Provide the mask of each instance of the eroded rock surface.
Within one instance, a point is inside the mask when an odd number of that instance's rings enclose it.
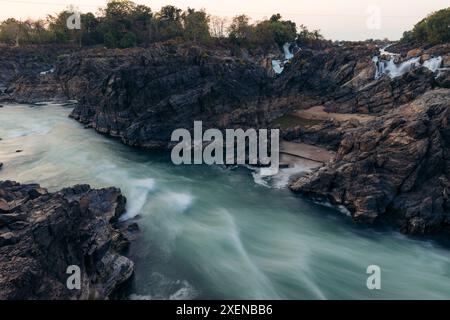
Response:
[[[380,55],[379,48],[370,44],[348,44],[343,47],[335,46],[319,51],[306,49],[299,52],[281,75],[276,84],[279,94],[286,97],[289,102],[289,107],[296,109],[303,108],[308,108],[315,105],[324,105],[326,110],[330,112],[346,113],[383,114],[392,109],[411,101],[430,90],[441,87],[448,87],[447,73],[443,72],[440,78],[436,79],[436,74],[423,67],[414,68],[409,72],[393,79],[386,75],[376,79],[376,64],[372,59],[376,56]],[[443,54],[443,48],[439,47],[434,50],[430,48],[427,52],[428,58],[432,57],[431,53],[436,55]]]
[[[4,45],[0,45],[0,100],[19,102],[26,102],[30,103],[44,101],[52,100],[59,95],[60,91],[59,84],[53,77],[52,72],[55,67],[57,59],[60,54],[71,52],[76,49],[69,46],[43,45],[39,46],[35,45],[30,45],[18,47],[12,47]]]
[[[412,102],[402,106],[383,116],[362,126],[347,131],[342,140],[335,160],[327,166],[293,182],[289,188],[295,192],[344,206],[350,211],[354,219],[370,223],[388,221],[395,223],[403,232],[413,234],[430,234],[442,232],[450,233],[450,90],[446,89],[431,90]]]
[[[126,235],[114,225],[118,218],[124,211],[126,199],[121,194],[119,189],[113,188],[95,190],[86,185],[81,185],[51,193],[36,184],[23,185],[9,181],[0,182],[0,299],[106,299],[122,284],[132,276],[134,268],[133,262],[122,254],[129,244]],[[77,265],[81,270],[81,289],[69,290],[65,284],[70,274],[65,273],[70,265]]]
[[[225,128],[234,128],[260,127],[265,124],[279,104],[268,96],[273,79],[266,69],[258,63],[242,57],[231,55],[229,51],[188,45],[179,45],[165,43],[154,45],[147,49],[137,49],[124,52],[114,52],[110,50],[91,51],[70,56],[67,61],[62,61],[58,70],[58,75],[68,96],[79,100],[79,104],[75,109],[71,116],[81,122],[90,125],[97,131],[121,138],[124,143],[134,146],[150,148],[163,148],[169,146],[171,133],[178,128],[192,129],[194,121],[203,121],[204,127]]]

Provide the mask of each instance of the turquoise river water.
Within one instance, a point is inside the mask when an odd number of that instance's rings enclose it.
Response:
[[[4,167],[0,172],[0,180],[11,179],[24,183],[37,182],[53,191],[76,184],[87,183],[94,187],[118,186],[129,200],[125,219],[135,218],[141,229],[140,237],[132,245],[130,255],[136,264],[136,272],[128,297],[132,299],[378,299],[450,299],[450,251],[430,240],[419,240],[404,236],[394,231],[374,229],[355,225],[348,217],[336,210],[315,204],[294,194],[282,187],[273,188],[256,183],[251,171],[245,168],[228,169],[216,166],[174,166],[166,154],[138,151],[87,129],[67,117],[71,109],[56,105],[31,107],[24,105],[6,105],[0,112],[0,161],[4,162]],[[366,269],[370,265],[378,265],[381,269],[381,290],[368,290]]]

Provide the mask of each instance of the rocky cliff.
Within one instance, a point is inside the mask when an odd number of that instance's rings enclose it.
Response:
[[[123,213],[126,200],[116,188],[95,190],[86,185],[82,185],[52,193],[37,185],[23,185],[9,181],[0,182],[0,299],[106,299],[122,284],[132,276],[134,267],[132,261],[122,255],[128,246],[127,233],[119,229],[116,223],[119,216]],[[78,266],[81,271],[81,289],[69,290],[66,284],[68,277],[67,268],[72,265]]]
[[[294,108],[307,108],[314,105],[324,105],[327,111],[343,113],[370,113],[383,114],[394,108],[409,102],[431,89],[442,87],[449,87],[450,70],[443,70],[437,74],[422,66],[418,66],[394,78],[385,75],[375,78],[377,67],[374,57],[381,56],[380,48],[370,43],[357,43],[331,47],[320,50],[303,50],[298,53],[277,81],[277,94],[286,98]],[[422,50],[415,54],[420,57],[421,63],[435,56],[443,56],[443,67],[447,66],[450,61],[450,48],[441,45]],[[406,53],[402,56],[398,56],[398,64],[416,56]]]
[[[155,44],[148,48],[140,48],[120,50],[99,48],[82,50],[75,53],[59,55],[55,62],[55,72],[27,74],[13,80],[5,91],[2,99],[17,102],[32,103],[51,100],[62,101],[70,99],[78,100],[78,105],[70,116],[102,133],[121,138],[124,143],[134,146],[150,148],[164,148],[168,146],[171,132],[178,128],[192,128],[194,120],[202,120],[205,127],[224,128],[237,127],[241,128],[266,126],[270,120],[285,112],[286,100],[273,94],[274,73],[267,58],[259,53],[251,53],[218,46],[214,47],[169,41]]]
[[[29,103],[50,100],[57,96],[60,91],[59,85],[52,76],[57,60],[59,55],[72,52],[77,49],[70,46],[36,46],[30,45],[22,47],[12,47],[4,45],[0,45],[0,100],[8,100],[16,102],[27,102]]]
[[[272,111],[277,109],[277,101],[272,100],[269,95],[272,78],[267,69],[252,60],[233,55],[228,51],[188,45],[183,46],[166,43],[154,45],[150,48],[113,52],[109,50],[96,50],[73,55],[60,62],[57,74],[68,96],[79,99],[79,103],[71,116],[81,122],[90,125],[97,131],[121,138],[124,143],[134,146],[150,148],[164,148],[169,144],[171,132],[178,128],[192,128],[194,120],[202,121],[205,127],[225,128],[242,127],[258,127],[267,123]]]
[[[343,205],[348,209],[355,220],[371,223],[390,221],[395,224],[405,233],[418,234],[430,234],[442,232],[450,233],[450,89],[436,89],[428,92],[414,101],[399,107],[367,124],[348,130],[343,136],[336,159],[327,166],[293,182],[290,187],[293,191],[338,205]]]

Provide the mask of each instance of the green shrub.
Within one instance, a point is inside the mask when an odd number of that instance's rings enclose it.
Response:
[[[424,19],[417,23],[411,31],[406,31],[403,35],[402,41],[407,42],[411,41],[415,41],[426,42],[432,44],[437,44],[446,43],[450,42],[450,8],[446,8],[433,13],[428,16]]]

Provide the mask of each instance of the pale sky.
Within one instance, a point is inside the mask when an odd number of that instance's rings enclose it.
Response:
[[[231,18],[238,14],[245,13],[256,21],[268,17],[274,13],[281,13],[283,17],[305,25],[310,29],[320,29],[325,37],[334,40],[362,40],[370,38],[383,38],[387,37],[393,40],[399,39],[404,31],[410,29],[417,22],[431,12],[443,8],[450,7],[450,0],[269,0],[151,0],[134,0],[139,4],[145,4],[151,7],[153,11],[158,11],[162,5],[172,4],[182,9],[189,7],[197,9],[204,9],[211,14]],[[81,12],[96,12],[98,8],[106,4],[107,0],[0,0],[0,20],[10,17],[25,19],[30,18],[45,18],[46,14],[53,14],[66,8],[70,5],[77,7]],[[380,13],[380,19],[376,18],[378,9]]]

